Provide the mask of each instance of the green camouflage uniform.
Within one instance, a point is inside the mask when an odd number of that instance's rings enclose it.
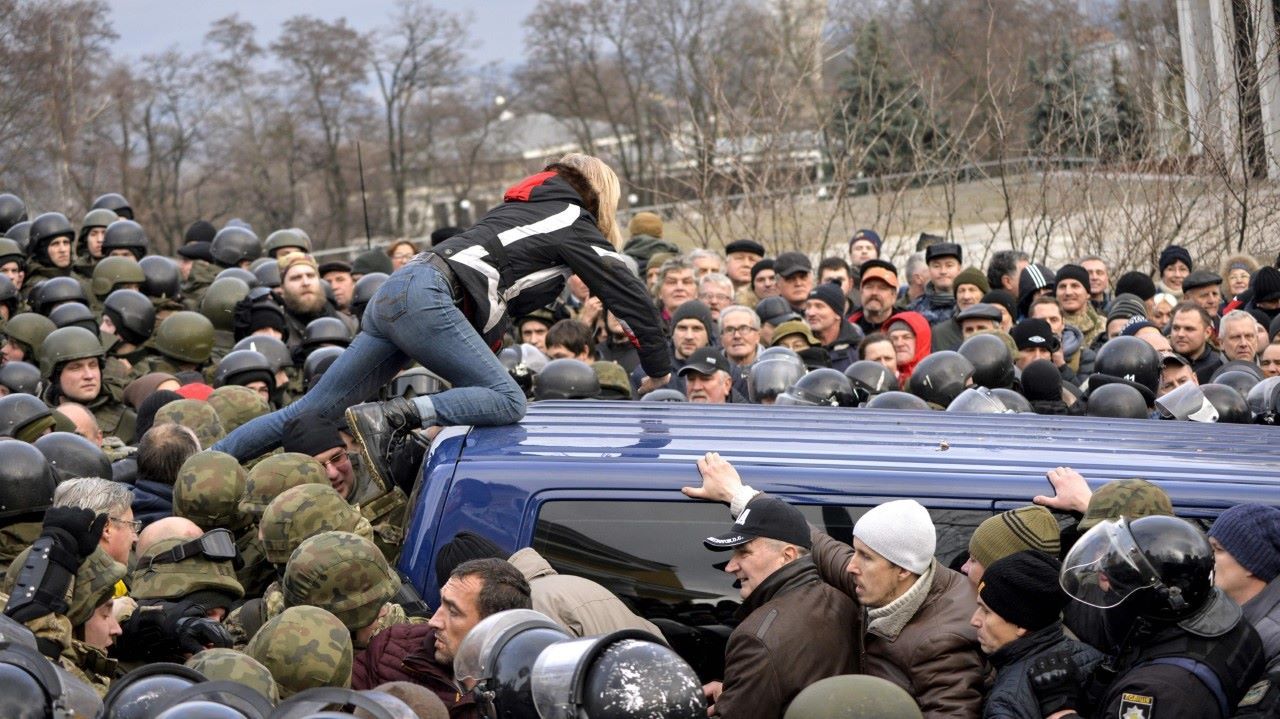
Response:
[[[207,401],[215,410],[225,431],[229,433],[251,420],[270,412],[270,407],[257,391],[244,386],[228,385],[214,390]]]
[[[359,453],[349,453],[355,481],[349,502],[357,505],[373,527],[375,542],[390,562],[395,562],[403,543],[408,500],[403,491],[397,486],[385,492],[364,468]]]
[[[234,647],[242,649],[269,620],[280,615],[285,609],[284,597],[278,581],[272,581],[260,596],[249,600],[233,610],[222,623],[232,638]]]
[[[97,398],[85,405],[94,416],[104,436],[118,437],[122,441],[126,443],[133,443],[135,439],[136,412],[117,398],[113,396],[105,380],[102,389]]]
[[[219,267],[207,261],[196,259],[193,263],[186,279],[182,285],[183,302],[186,310],[199,311],[200,302],[207,288],[221,271]]]
[[[191,399],[184,399],[172,402],[162,407],[156,412],[153,426],[168,422],[176,423],[192,430],[196,435],[202,448],[208,448],[226,435],[215,409],[207,402]]]
[[[322,484],[330,487],[327,473],[322,465],[310,455],[286,452],[269,456],[256,464],[249,470],[244,494],[239,503],[239,510],[249,516],[254,524],[258,523],[270,502],[287,489],[304,484]]]
[[[0,528],[0,563],[7,567],[17,556],[32,545],[39,536],[42,530],[42,520],[16,523]]]
[[[162,562],[142,569],[141,560],[157,556],[189,541],[185,538],[173,538],[158,541],[139,557],[139,568],[134,571],[129,582],[131,596],[137,600],[155,599],[176,601],[196,592],[214,591],[236,601],[244,596],[243,587],[238,581],[231,561],[213,561],[202,555],[188,557],[178,562]],[[228,610],[232,602],[228,602]]]
[[[173,492],[173,514],[190,520],[206,531],[222,527],[236,533],[251,524],[251,519],[239,510],[239,502],[247,483],[247,474],[241,465],[231,455],[211,450],[204,450],[189,457],[180,469],[175,480]]]
[[[300,544],[290,558],[280,584],[286,606],[312,605],[325,608],[336,616],[350,632],[354,633],[372,625],[377,621],[384,607],[400,588],[400,580],[376,546],[369,540],[348,532],[326,532],[309,538]]]
[[[255,635],[244,651],[267,668],[277,683],[282,701],[305,689],[328,686],[349,688],[354,653],[350,634],[340,621],[324,609],[313,606],[298,606],[287,609],[266,623]]]
[[[268,561],[277,566],[285,566],[296,548],[309,538],[325,532],[336,531],[356,534],[367,540],[373,540],[373,530],[368,520],[362,516],[358,508],[345,502],[330,485],[306,484],[285,490],[268,505],[259,524],[261,541]]]
[[[211,681],[230,681],[250,687],[266,698],[274,705],[279,701],[279,691],[271,672],[259,662],[243,652],[224,648],[215,648],[202,651],[192,656],[186,663],[187,667],[194,669]]]

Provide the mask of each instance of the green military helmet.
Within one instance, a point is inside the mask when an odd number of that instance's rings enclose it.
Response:
[[[369,626],[377,619],[382,608],[400,589],[400,580],[376,545],[370,540],[349,532],[325,532],[303,541],[290,557],[280,584],[286,606],[310,605],[322,607],[331,612],[352,632]]]
[[[26,268],[26,255],[21,245],[13,239],[6,237],[0,237],[0,266],[9,262],[16,262],[21,270]]]
[[[268,236],[264,244],[264,253],[269,257],[275,258],[280,250],[291,248],[307,253],[311,253],[311,245],[310,238],[298,228],[288,228],[275,231]]]
[[[234,385],[227,385],[214,390],[207,401],[215,410],[225,431],[229,433],[251,420],[270,412],[270,407],[257,391],[244,386]]]
[[[171,402],[163,406],[155,413],[153,426],[168,422],[176,423],[193,431],[199,441],[201,448],[210,447],[225,436],[225,431],[214,408],[208,402],[192,399],[183,399]]]
[[[247,686],[265,697],[274,705],[279,701],[279,690],[270,670],[258,661],[244,652],[227,648],[214,648],[201,651],[191,657],[184,665],[199,672],[210,681],[228,681]]]
[[[25,312],[12,317],[4,326],[3,333],[8,341],[15,343],[24,351],[25,356],[24,360],[34,365],[37,361],[40,349],[46,337],[57,329],[56,325],[45,316],[31,312]]]
[[[247,473],[237,460],[229,454],[206,449],[189,457],[179,470],[173,489],[173,515],[188,519],[207,531],[221,527],[235,532],[249,525],[250,517],[239,510],[239,503],[247,482]]]
[[[229,598],[233,601],[244,597],[244,590],[237,577],[231,560],[212,560],[198,552],[179,561],[149,562],[154,558],[189,542],[188,537],[159,540],[138,557],[138,565],[128,583],[131,597],[139,600],[150,599],[178,600],[192,594],[212,592]]]
[[[840,675],[825,678],[812,683],[798,694],[785,711],[785,719],[919,719],[922,715],[918,705],[906,691],[885,679],[863,675]]]
[[[234,330],[235,305],[249,295],[251,287],[243,280],[230,276],[217,279],[208,286],[200,302],[200,313],[211,321],[215,329],[227,331]]]
[[[91,291],[100,300],[105,299],[113,290],[120,289],[122,285],[135,285],[135,287],[126,289],[135,289],[142,286],[146,279],[144,272],[136,260],[130,257],[115,256],[104,258],[97,263],[93,271],[91,283]]]
[[[104,228],[121,218],[113,211],[102,208],[97,208],[89,211],[84,217],[80,229],[80,238],[84,239],[89,230],[97,228]]]
[[[172,314],[161,323],[151,341],[152,347],[162,355],[178,362],[202,365],[208,362],[212,352],[214,341],[214,326],[208,318],[198,312],[180,311]]]
[[[55,330],[46,337],[39,351],[41,372],[47,379],[56,380],[54,373],[62,364],[76,360],[90,358],[97,358],[101,361],[105,354],[100,338],[82,327],[69,326]]]
[[[296,606],[285,610],[262,626],[245,647],[245,652],[268,669],[277,683],[281,700],[306,689],[327,686],[346,688],[350,687],[354,650],[350,633],[336,617],[322,608],[311,606]]]
[[[628,400],[633,399],[632,387],[626,370],[620,365],[614,362],[606,361],[597,361],[592,363],[592,368],[595,372],[599,381],[601,399],[616,400]]]
[[[273,499],[288,489],[305,484],[322,484],[329,487],[329,481],[325,468],[311,456],[299,453],[281,453],[264,458],[249,471],[245,491],[239,505],[240,511],[251,516],[255,523],[260,520],[267,507]]]
[[[286,565],[295,549],[307,539],[325,532],[342,532],[353,533],[369,540],[373,540],[373,530],[368,520],[362,516],[359,508],[348,503],[330,485],[306,484],[285,491],[270,502],[259,521],[261,541],[267,561],[277,565]]]

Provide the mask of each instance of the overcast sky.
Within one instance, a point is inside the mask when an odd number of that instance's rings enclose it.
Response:
[[[211,22],[234,12],[257,27],[259,42],[266,44],[275,38],[283,21],[297,14],[307,14],[330,20],[345,16],[350,24],[361,31],[372,30],[386,23],[395,5],[394,0],[229,0],[107,0],[113,15],[114,27],[119,36],[117,51],[122,55],[135,57],[164,50],[171,46],[198,47]],[[523,46],[523,30],[521,23],[536,3],[532,0],[431,0],[434,6],[453,12],[471,11],[473,45],[467,50],[477,65],[496,61],[509,68],[520,63]]]

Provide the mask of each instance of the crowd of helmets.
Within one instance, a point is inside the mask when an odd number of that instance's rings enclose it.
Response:
[[[1245,254],[1229,257],[1218,272],[1202,268],[1180,245],[1166,246],[1151,272],[1138,270],[1114,276],[1107,260],[1092,255],[1054,269],[1015,251],[995,251],[984,268],[966,266],[963,246],[924,233],[902,269],[880,255],[881,240],[873,230],[857,231],[843,252],[815,262],[806,254],[788,251],[771,258],[760,243],[748,239],[730,242],[723,253],[700,249],[686,252],[664,238],[661,217],[641,212],[631,221],[625,251],[642,274],[667,325],[676,377],[664,388],[638,397],[642,374],[621,327],[573,280],[562,301],[515,320],[518,345],[503,350],[501,359],[532,399],[603,399],[682,402],[784,404],[989,413],[1028,413],[1273,424],[1280,381],[1280,270]]]
[[[493,613],[461,644],[441,683],[396,681],[353,689],[353,668],[374,639],[400,636],[390,628],[424,625],[433,613],[395,571],[418,452],[400,464],[399,486],[384,486],[361,465],[345,428],[302,417],[286,426],[284,450],[244,464],[208,448],[235,428],[291,402],[311,388],[357,334],[363,310],[386,278],[425,247],[404,240],[342,260],[317,262],[307,232],[291,227],[259,235],[243,221],[191,223],[173,257],[151,253],[152,242],[124,196],[98,197],[78,225],[58,212],[30,215],[21,198],[0,193],[0,565],[5,613],[0,622],[0,716],[174,717],[497,716],[503,692],[515,685],[526,716],[695,716],[707,711],[691,668],[664,644],[622,631],[575,639],[521,607]],[[1052,270],[1015,252],[996,252],[984,271],[965,266],[962,247],[926,234],[902,270],[881,256],[877,233],[859,230],[840,256],[814,261],[798,251],[771,256],[753,239],[686,253],[664,237],[661,217],[639,212],[624,247],[668,328],[674,373],[667,386],[639,395],[644,374],[626,329],[572,276],[557,302],[515,320],[500,359],[532,400],[585,399],[764,404],[1065,415],[1273,424],[1280,391],[1280,272],[1249,257],[1229,257],[1220,274],[1204,270],[1180,246],[1165,248],[1153,273],[1129,272],[1112,283],[1106,261],[1093,256]],[[427,368],[411,367],[382,389],[383,399],[431,394],[448,386]],[[582,702],[611,692],[628,696],[635,710],[583,709]],[[630,663],[649,666],[642,684],[612,685]],[[469,686],[454,685],[469,661],[477,664]],[[432,245],[461,231],[445,227],[431,236]],[[49,594],[62,571],[65,592]]]

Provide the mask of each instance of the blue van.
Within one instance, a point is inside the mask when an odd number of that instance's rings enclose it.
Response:
[[[533,403],[521,424],[501,427],[447,428],[436,440],[411,499],[411,517],[399,566],[433,607],[439,602],[433,559],[438,548],[464,529],[482,533],[512,552],[531,545],[559,571],[588,577],[611,589],[639,613],[655,621],[687,659],[689,643],[706,644],[692,663],[704,677],[713,676],[718,645],[720,658],[738,596],[732,577],[721,570],[725,557],[704,549],[701,539],[725,531],[731,520],[724,505],[687,499],[679,488],[701,483],[694,461],[711,450],[733,463],[746,483],[789,500],[832,536],[849,542],[853,525],[866,509],[891,499],[914,498],[929,508],[938,531],[938,559],[946,565],[962,563],[972,529],[995,513],[1030,503],[1032,496],[1053,493],[1044,473],[1057,466],[1072,466],[1094,486],[1116,479],[1143,477],[1164,487],[1179,514],[1207,525],[1221,510],[1244,501],[1280,504],[1280,432],[1271,427],[1163,421],[855,409],[628,402],[553,401]]]

